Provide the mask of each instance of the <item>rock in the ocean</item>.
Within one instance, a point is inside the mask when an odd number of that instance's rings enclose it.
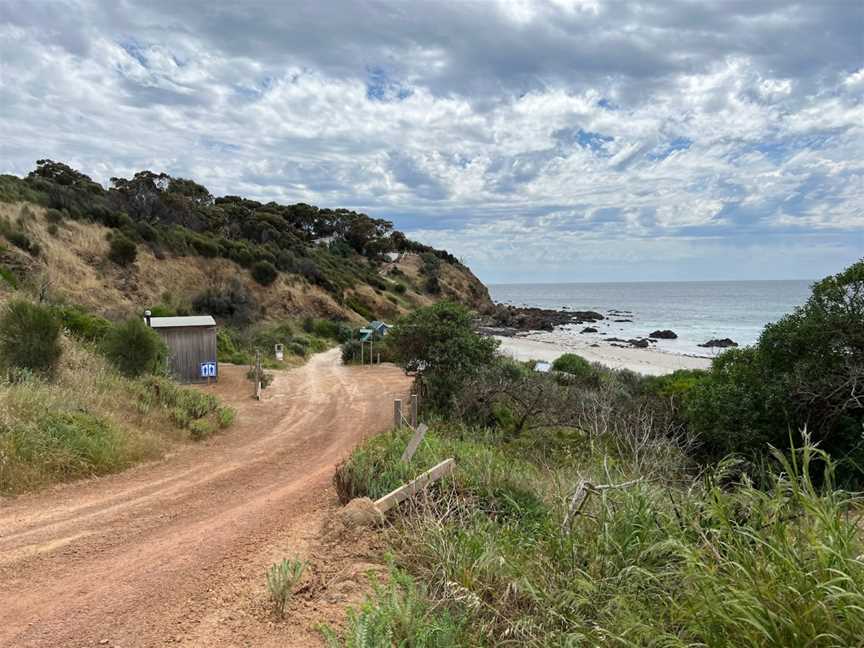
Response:
[[[645,339],[630,339],[627,341],[632,347],[639,348],[645,348],[649,347],[649,342]]]
[[[598,331],[599,330],[593,327],[586,327],[579,332],[583,334],[588,333],[597,333]]]
[[[677,334],[670,330],[657,330],[652,332],[649,337],[659,339],[677,339]]]
[[[594,311],[575,311],[570,314],[576,319],[589,322],[604,320],[606,318],[601,314]]]
[[[633,322],[633,320],[631,319],[615,319],[614,322],[621,323]]]
[[[738,343],[728,338],[724,338],[722,339],[711,339],[705,343],[697,345],[704,348],[720,348],[737,347]]]

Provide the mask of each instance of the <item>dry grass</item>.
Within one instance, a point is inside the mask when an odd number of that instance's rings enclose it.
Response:
[[[138,462],[159,457],[172,445],[189,438],[190,432],[178,423],[174,412],[151,397],[146,382],[121,377],[101,356],[76,343],[64,338],[62,358],[54,381],[48,382],[33,378],[14,383],[0,382],[0,493],[16,493],[34,489],[55,482],[118,471]]]

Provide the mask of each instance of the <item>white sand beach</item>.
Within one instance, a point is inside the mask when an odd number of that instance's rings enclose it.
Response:
[[[531,360],[542,360],[551,362],[564,353],[576,353],[591,362],[596,362],[615,369],[627,369],[646,375],[663,375],[679,369],[707,369],[711,363],[711,359],[672,354],[650,349],[628,348],[613,347],[607,344],[592,347],[590,342],[582,341],[577,338],[563,340],[561,335],[542,333],[532,333],[526,336],[512,337],[496,337],[501,343],[499,351],[520,361]]]

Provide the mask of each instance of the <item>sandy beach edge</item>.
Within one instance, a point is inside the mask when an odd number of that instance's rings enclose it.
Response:
[[[626,369],[645,375],[661,375],[671,373],[680,369],[708,369],[711,365],[711,359],[665,353],[650,349],[622,348],[603,345],[594,346],[576,339],[570,341],[542,339],[542,332],[526,336],[510,337],[494,336],[500,342],[499,353],[521,361],[536,360],[551,362],[565,353],[576,353],[590,362],[596,362],[613,369]]]

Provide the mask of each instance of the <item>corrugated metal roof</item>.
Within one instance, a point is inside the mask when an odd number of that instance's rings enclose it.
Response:
[[[193,316],[171,317],[152,317],[150,321],[151,328],[183,327],[215,326],[216,322],[212,316]]]

